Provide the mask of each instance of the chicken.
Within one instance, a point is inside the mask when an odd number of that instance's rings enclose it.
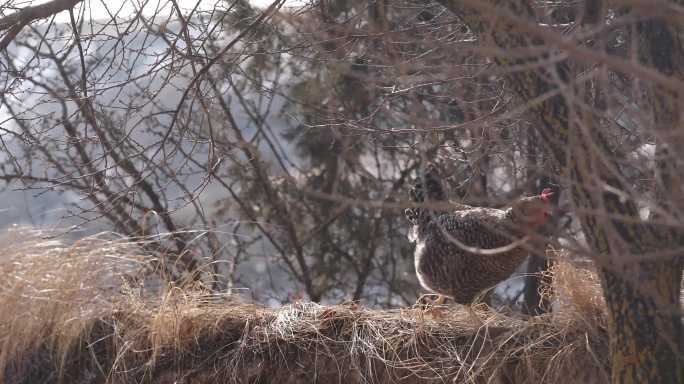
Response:
[[[521,246],[529,240],[531,235],[544,224],[549,214],[551,190],[546,188],[540,195],[520,199],[506,209],[485,208],[456,204],[455,211],[445,212],[446,195],[436,168],[431,164],[414,184],[409,193],[411,200],[425,205],[405,210],[406,217],[413,225],[408,239],[416,242],[415,255],[415,266],[418,279],[423,287],[433,293],[451,298],[458,304],[470,304],[482,292],[508,278],[524,260],[529,250]],[[440,203],[440,208],[428,206],[432,203]]]

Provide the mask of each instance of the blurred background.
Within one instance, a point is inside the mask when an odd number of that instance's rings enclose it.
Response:
[[[412,245],[406,238],[409,227],[402,210],[410,183],[428,162],[438,163],[451,200],[478,206],[502,207],[521,196],[539,193],[544,187],[553,187],[559,207],[546,237],[551,248],[565,247],[576,261],[592,256],[566,195],[572,188],[570,176],[543,130],[552,129],[533,114],[539,103],[560,95],[568,101],[586,100],[570,107],[572,116],[586,121],[589,114],[611,152],[610,166],[619,167],[625,194],[634,199],[643,217],[649,217],[655,196],[656,137],[641,85],[627,74],[599,66],[561,67],[568,54],[550,43],[527,47],[499,48],[495,19],[482,21],[494,32],[478,36],[467,21],[468,10],[456,11],[443,3],[418,0],[256,1],[89,1],[26,26],[8,43],[1,60],[0,135],[2,142],[0,224],[51,228],[73,238],[106,230],[145,240],[154,264],[147,273],[165,280],[198,282],[218,292],[238,292],[254,302],[276,305],[303,298],[330,303],[354,299],[379,308],[412,305],[421,291],[414,274]],[[633,28],[640,12],[604,10],[602,30],[590,23],[594,10],[579,2],[538,2],[531,6],[541,26],[616,57],[639,56]],[[537,276],[515,278],[498,289],[500,305],[537,305]],[[546,68],[545,80],[562,87],[525,99],[510,76],[531,69]],[[535,274],[549,267],[544,255],[535,255],[519,271]],[[50,2],[5,1],[0,7],[5,12]],[[603,194],[603,185],[587,180],[588,189]],[[565,86],[570,70],[577,81]],[[495,65],[506,59],[510,67]]]

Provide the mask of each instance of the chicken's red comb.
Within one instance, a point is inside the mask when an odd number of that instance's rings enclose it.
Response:
[[[552,189],[550,188],[547,188],[543,189],[540,195],[541,199],[545,202],[548,203],[550,202],[550,198],[553,194],[554,193]]]

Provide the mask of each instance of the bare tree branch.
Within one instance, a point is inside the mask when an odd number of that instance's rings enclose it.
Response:
[[[66,10],[70,10],[83,0],[54,0],[35,6],[31,6],[23,8],[7,16],[0,18],[0,30],[4,30],[19,25],[26,25],[33,21],[49,17]]]

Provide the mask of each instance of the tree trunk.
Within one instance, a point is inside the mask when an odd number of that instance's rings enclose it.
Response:
[[[531,105],[528,110],[535,121],[537,130],[554,157],[556,165],[570,181],[572,199],[582,226],[598,265],[608,312],[608,329],[611,346],[611,370],[613,383],[674,383],[683,381],[682,331],[679,301],[681,270],[677,259],[662,257],[645,261],[642,255],[668,246],[655,226],[641,222],[634,200],[614,192],[629,191],[631,186],[621,184],[623,179],[619,173],[618,155],[611,149],[601,131],[599,118],[583,111],[582,107],[565,98],[560,86],[574,87],[571,68],[573,56],[572,50],[567,60],[552,64],[536,65],[546,57],[522,58],[505,55],[495,57],[496,62],[503,67],[517,67],[508,76],[511,87],[523,102],[556,92],[542,101]],[[443,5],[465,19],[473,31],[480,33],[481,39],[489,38],[504,51],[515,47],[556,46],[559,39],[553,39],[555,32],[537,29],[534,13],[529,2],[522,0],[467,2],[452,0],[439,0]],[[593,11],[603,7],[586,6]],[[590,100],[577,100],[590,105]],[[603,23],[603,17],[593,18]],[[584,130],[578,121],[588,127]],[[674,47],[663,48],[672,51]]]
[[[603,267],[600,272],[604,294],[608,308],[608,325],[610,340],[612,383],[682,383],[681,319],[679,313],[679,282],[681,275],[671,261],[658,263],[639,263],[618,271]]]
[[[545,257],[532,254],[529,257],[524,281],[523,302],[522,311],[526,314],[533,316],[537,316],[550,311],[550,304],[547,298],[540,294],[540,287],[544,285],[549,286],[550,284],[548,271],[551,266],[551,261]]]
[[[531,253],[528,258],[524,282],[522,312],[528,315],[537,316],[550,311],[551,307],[548,297],[541,296],[540,289],[544,284],[550,288],[550,278],[549,271],[553,262],[544,256]],[[539,165],[540,149],[539,141],[534,130],[527,131],[527,180],[530,187],[528,191],[531,194],[537,194],[542,190],[550,185],[550,177],[540,175]],[[553,205],[557,206],[559,198],[559,191],[554,187]],[[546,249],[547,245],[546,243],[542,249]]]

